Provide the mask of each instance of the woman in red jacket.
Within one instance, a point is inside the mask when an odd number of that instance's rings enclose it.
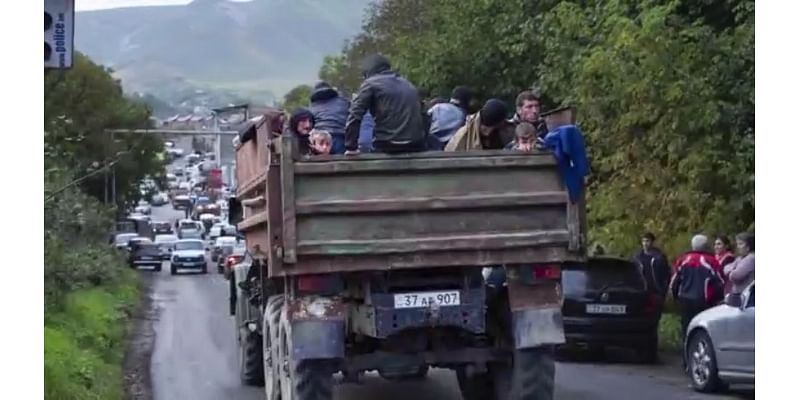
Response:
[[[715,240],[714,247],[715,258],[723,270],[725,266],[735,261],[736,257],[732,250],[731,240],[726,235],[718,235]],[[724,283],[724,293],[726,294],[730,292],[732,285],[727,278],[727,274],[723,273],[721,276]]]

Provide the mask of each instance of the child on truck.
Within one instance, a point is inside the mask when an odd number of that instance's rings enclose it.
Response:
[[[520,122],[515,129],[515,139],[507,145],[506,149],[528,152],[532,151],[535,146],[537,138],[537,130],[533,124],[526,122]]]
[[[328,131],[324,130],[317,129],[313,129],[310,133],[310,146],[312,151],[314,155],[329,155],[331,151],[332,145],[332,135]]]

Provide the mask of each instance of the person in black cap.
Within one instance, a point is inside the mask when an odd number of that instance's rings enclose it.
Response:
[[[344,140],[345,124],[347,119],[350,102],[346,99],[340,96],[340,94],[325,81],[321,81],[316,84],[310,97],[311,105],[310,109],[314,117],[315,122],[314,127],[317,129],[328,131],[332,137],[332,143],[331,154],[343,154],[345,151]]]
[[[471,90],[463,86],[458,86],[453,91],[449,102],[442,102],[433,106],[428,109],[427,113],[430,117],[431,121],[428,139],[428,146],[429,150],[442,150],[459,129],[465,124],[468,108],[472,98],[472,94]]]
[[[374,152],[391,153],[426,151],[425,135],[421,102],[415,86],[392,70],[389,61],[381,55],[373,55],[366,58],[362,65],[365,79],[351,105],[345,129],[345,148],[348,155],[358,154],[358,141],[360,128],[364,115],[369,111],[374,118],[373,139],[372,147]]]
[[[504,101],[497,99],[489,99],[477,113],[468,117],[465,125],[459,129],[447,145],[444,151],[457,151],[503,149],[515,138],[514,126],[507,121],[508,107]]]

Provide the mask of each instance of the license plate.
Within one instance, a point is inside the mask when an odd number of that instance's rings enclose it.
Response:
[[[614,314],[619,315],[626,314],[626,305],[600,304],[586,304],[586,313],[591,314]]]
[[[396,294],[394,296],[394,307],[398,309],[405,308],[427,308],[435,305],[438,306],[455,306],[460,305],[460,298],[459,291],[439,291],[435,292],[419,292]]]

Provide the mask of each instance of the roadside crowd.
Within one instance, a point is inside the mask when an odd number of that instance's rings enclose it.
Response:
[[[666,256],[655,244],[656,237],[649,232],[642,235],[641,242],[642,248],[632,256],[641,267],[649,289],[660,294],[663,301],[670,294],[677,304],[680,312],[682,332],[684,336],[688,325],[697,314],[720,303],[727,294],[741,294],[755,279],[755,237],[753,233],[743,232],[735,236],[735,252],[729,237],[722,235],[716,236],[712,246],[708,236],[700,233],[691,238],[691,250],[679,256],[670,267]]]

